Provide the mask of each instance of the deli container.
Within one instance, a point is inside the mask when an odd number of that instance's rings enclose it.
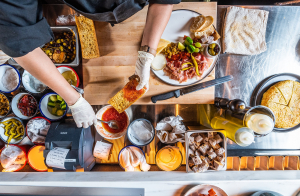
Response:
[[[74,32],[75,36],[76,44],[76,55],[74,61],[70,63],[53,63],[57,66],[65,65],[72,66],[78,66],[79,64],[79,42],[78,35],[77,31],[76,26],[61,26],[57,27],[51,27],[51,29],[54,33],[57,32],[70,31]],[[19,66],[19,64],[12,58],[11,57],[8,61],[9,64],[12,65]]]
[[[204,172],[210,172],[225,171],[227,168],[227,139],[222,132],[219,131],[221,130],[207,129],[204,130],[197,130],[189,131],[185,133],[185,139],[186,159],[186,172],[189,173],[193,173],[195,172],[191,170],[188,163],[189,161],[189,138],[192,134],[197,133],[207,133],[211,132],[215,133],[219,133],[223,140],[220,144],[223,144],[219,146],[223,147],[225,150],[225,163],[224,167],[219,170],[208,169],[208,170]]]

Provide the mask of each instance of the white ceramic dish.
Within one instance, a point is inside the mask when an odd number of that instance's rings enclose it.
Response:
[[[0,94],[6,97],[9,102],[9,108],[8,112],[4,115],[2,115],[4,116],[0,115],[0,119],[1,119],[7,116],[11,111],[11,104],[8,98],[8,97],[1,93]]]
[[[130,122],[129,117],[126,111],[125,112],[128,120],[127,121],[127,126],[122,132],[118,133],[111,133],[105,130],[103,127],[101,122],[97,121],[97,123],[98,124],[94,125],[98,133],[103,137],[107,139],[117,139],[121,137],[126,134],[128,126],[129,126]],[[97,119],[102,119],[102,116],[105,111],[110,108],[114,108],[112,107],[114,106],[108,105],[99,110],[96,115]]]
[[[125,146],[125,147],[121,149],[118,155],[118,162],[121,168],[125,170],[124,166],[123,165],[121,161],[120,163],[120,160],[123,150],[129,147],[134,147],[140,150],[143,154],[146,159],[144,151],[139,147],[134,145],[128,145],[130,146]]]
[[[49,93],[45,95],[41,98],[39,105],[39,109],[42,115],[46,118],[51,121],[54,121],[62,119],[66,114],[68,110],[68,104],[65,111],[63,115],[61,116],[56,116],[50,113],[47,107],[48,101],[49,101],[49,97],[52,95],[58,95],[55,93]]]
[[[75,76],[76,75],[77,80],[76,87],[78,87],[80,82],[79,80],[79,76],[78,75],[75,71],[75,70],[70,67],[66,66],[61,66],[57,67],[58,70],[61,74],[67,71],[71,71],[74,72]]]
[[[225,194],[225,191],[220,188],[216,186],[212,185],[202,184],[204,185],[199,185],[192,188],[187,192],[183,195],[186,196],[191,196],[196,195],[203,194],[207,195],[209,190],[213,188],[214,191],[216,192],[217,196],[228,196],[226,192]]]
[[[11,138],[13,139],[11,139],[10,144],[17,144],[22,141],[25,136],[25,127],[21,119],[20,119],[16,117],[7,117],[1,120],[1,122],[3,122],[7,120],[14,119],[15,119],[21,122],[22,126],[23,126],[24,132],[23,136],[19,139],[18,140],[16,139]],[[3,125],[0,125],[0,136],[2,140],[6,143],[7,143],[8,136],[7,136],[4,134],[5,130],[3,127]]]
[[[31,94],[27,93],[20,93],[16,95],[15,95],[12,100],[11,105],[12,110],[15,115],[20,118],[24,120],[27,120],[33,117],[37,114],[38,108],[38,103],[34,97]],[[35,111],[34,115],[30,116],[26,116],[21,113],[17,106],[17,105],[19,102],[19,100],[25,95],[31,95],[34,99],[36,101],[37,107],[36,111]]]
[[[146,146],[152,142],[155,136],[155,130],[152,124],[149,120],[145,119],[144,119],[140,118],[142,119],[137,119],[133,121],[132,121],[128,127],[127,133],[127,137],[131,143],[137,146],[141,147]],[[134,130],[130,127],[136,122],[138,121],[143,121],[148,124],[151,129],[152,134],[153,134],[151,139],[145,142],[144,142],[137,140],[132,132]]]
[[[40,92],[35,90],[35,89],[30,86],[29,83],[23,81],[26,81],[24,80],[25,76],[25,74],[29,74],[29,71],[28,73],[25,69],[22,75],[22,83],[24,87],[28,92],[36,94],[41,93],[42,93],[47,89],[47,85],[44,89],[45,90],[40,91]]]
[[[17,69],[10,65],[5,64],[1,64],[3,65],[0,65],[0,92],[9,93],[10,93],[18,89],[20,85],[21,79],[19,71]],[[15,89],[14,89],[10,91],[3,86],[2,81],[3,76],[8,68],[9,69],[12,68],[13,68],[16,73],[17,73],[18,77],[18,84]]]
[[[183,38],[185,35],[188,36],[195,37],[190,34],[190,26],[193,19],[195,17],[199,16],[200,14],[196,12],[189,10],[174,10],[171,15],[170,19],[165,29],[161,38],[177,43],[178,41],[183,42]],[[214,68],[218,58],[218,54],[213,60],[212,64],[210,66],[203,74],[200,78],[195,77],[191,79],[189,79],[185,82],[179,83],[179,81],[171,79],[167,76],[164,74],[163,70],[156,71],[152,69],[153,73],[160,79],[166,83],[172,85],[179,86],[183,86],[190,85],[196,83],[200,81],[209,75]]]

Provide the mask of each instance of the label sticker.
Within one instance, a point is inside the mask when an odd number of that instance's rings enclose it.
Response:
[[[94,149],[94,154],[93,152],[94,157],[105,160],[108,160],[109,155],[112,145],[112,144],[107,143],[99,141],[97,141],[97,142]]]
[[[64,164],[66,157],[69,151],[69,149],[59,148],[60,147],[55,147],[54,149],[49,152],[46,158],[46,163],[49,167],[53,167],[63,169],[65,169]]]

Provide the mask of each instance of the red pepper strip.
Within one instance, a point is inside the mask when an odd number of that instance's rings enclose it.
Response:
[[[193,55],[191,53],[191,57],[196,69],[196,73],[199,77],[200,76],[199,71],[198,65]]]

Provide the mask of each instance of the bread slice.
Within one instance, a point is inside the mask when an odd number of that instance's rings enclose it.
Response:
[[[135,89],[138,84],[138,81],[136,77],[131,77],[130,81],[126,84],[124,88],[118,92],[115,96],[111,98],[108,102],[111,105],[120,113],[124,112],[128,107],[129,107],[143,95],[146,91],[146,87],[138,91],[136,90]]]
[[[200,38],[205,35],[206,36],[212,36],[215,30],[212,24],[207,30],[203,31],[201,31],[195,32],[195,36],[196,38]]]
[[[94,24],[92,20],[87,18],[83,16],[75,16],[76,23],[79,34],[82,52],[82,57],[85,59],[90,59],[100,57],[100,56],[97,39],[95,29]]]
[[[201,27],[201,28],[197,30],[199,31],[204,31],[210,28],[212,25],[214,21],[214,18],[211,16],[206,16],[205,18],[205,22]]]
[[[200,30],[205,23],[206,19],[206,17],[202,15],[198,15],[200,16],[195,17],[190,27],[190,31],[193,33],[199,31],[200,31]]]

